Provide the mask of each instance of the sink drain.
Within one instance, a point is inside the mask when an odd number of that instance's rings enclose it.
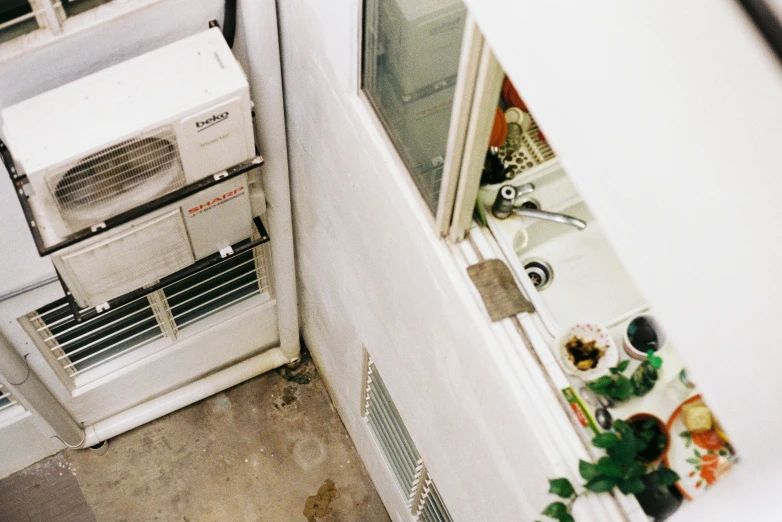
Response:
[[[514,206],[527,209],[540,210],[541,207],[539,202],[535,199],[531,198],[525,198],[521,200]]]
[[[524,267],[528,276],[537,290],[542,290],[548,287],[551,283],[553,279],[553,270],[549,264],[540,259],[531,259],[524,262]]]

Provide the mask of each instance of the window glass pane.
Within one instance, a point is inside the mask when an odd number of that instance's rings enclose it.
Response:
[[[363,59],[363,87],[432,212],[436,211],[446,147],[466,11],[460,0],[365,0],[364,54]]]

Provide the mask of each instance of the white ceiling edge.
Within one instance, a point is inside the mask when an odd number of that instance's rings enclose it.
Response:
[[[730,2],[581,3],[537,2],[530,0],[466,0],[494,51],[528,105],[630,271],[662,319],[695,378],[736,443],[743,462],[718,488],[733,495],[710,494],[677,515],[673,520],[709,514],[711,520],[734,520],[739,515],[782,513],[782,505],[767,502],[782,474],[776,464],[782,457],[782,447],[776,441],[782,422],[778,414],[777,398],[782,392],[782,350],[776,349],[782,287],[782,176],[782,68],[738,5]]]

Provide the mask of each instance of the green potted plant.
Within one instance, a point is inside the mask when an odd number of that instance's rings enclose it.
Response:
[[[606,493],[618,488],[621,493],[628,495],[639,495],[650,487],[659,488],[667,488],[679,480],[678,474],[666,467],[653,468],[646,458],[649,454],[650,445],[659,445],[658,431],[655,426],[644,419],[632,425],[623,420],[616,420],[613,425],[614,431],[600,434],[593,438],[592,443],[595,447],[604,449],[607,454],[594,463],[579,460],[579,472],[584,481],[583,490],[579,492],[567,478],[549,479],[549,492],[561,499],[547,505],[542,514],[560,522],[575,522],[570,509],[579,496],[592,493]]]
[[[658,370],[662,364],[662,359],[650,351],[647,357],[628,379],[623,373],[631,362],[625,359],[616,366],[609,369],[610,375],[603,376],[593,382],[587,383],[587,387],[595,393],[609,398],[614,401],[621,402],[629,399],[634,396],[642,396],[648,393],[654,386],[658,377]]]

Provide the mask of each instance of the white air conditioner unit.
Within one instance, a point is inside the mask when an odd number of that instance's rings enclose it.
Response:
[[[58,244],[77,231],[91,227],[148,201],[252,158],[255,152],[248,83],[242,70],[218,29],[214,28],[103,70],[1,110],[2,135],[20,173],[27,176],[27,195],[37,230],[46,246]]]
[[[230,168],[254,158],[255,151],[248,84],[244,74],[219,30],[214,28],[62,86],[2,110],[2,135],[13,157],[19,189],[24,191],[29,223],[42,255],[53,251],[52,261],[80,307],[92,307],[144,286],[252,235],[252,222],[247,174],[236,175],[193,194],[209,178],[215,182]],[[135,209],[132,220],[99,232],[111,218]]]

